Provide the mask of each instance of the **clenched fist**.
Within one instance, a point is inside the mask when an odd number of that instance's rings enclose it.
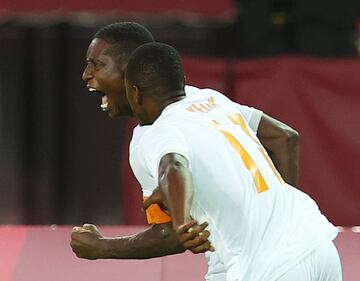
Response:
[[[102,258],[102,254],[104,245],[103,241],[103,236],[99,230],[95,225],[89,224],[84,224],[83,226],[79,226],[73,227],[71,234],[71,240],[70,245],[73,251],[77,257],[82,258],[93,260],[95,259]]]

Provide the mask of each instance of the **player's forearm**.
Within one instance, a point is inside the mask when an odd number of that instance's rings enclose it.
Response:
[[[170,222],[165,224],[153,225],[144,231],[130,236],[118,237],[104,237],[102,240],[102,247],[100,255],[99,253],[100,258],[111,259],[145,259],[159,257],[174,254],[181,253],[185,251],[178,241],[175,233]]]
[[[172,218],[174,228],[176,229],[183,224],[190,222],[191,219],[190,214],[190,206],[193,189],[191,176],[187,161],[185,158],[177,154],[169,154],[164,156],[160,163],[159,174],[159,186],[163,193]]]
[[[276,168],[286,182],[292,185],[297,186],[298,182],[299,164],[299,134],[295,130],[289,129],[282,132],[282,135],[272,141],[266,148]]]
[[[269,152],[270,156],[273,161],[276,168],[279,172],[285,181],[290,184],[296,186],[298,185],[299,175],[299,139],[298,135],[294,135],[287,137],[289,138],[280,139],[277,146],[272,146]]]
[[[298,132],[280,121],[273,118],[267,114],[263,114],[258,128],[257,135],[260,141],[269,154],[275,166],[286,182],[296,186],[298,182],[299,154],[299,136]]]

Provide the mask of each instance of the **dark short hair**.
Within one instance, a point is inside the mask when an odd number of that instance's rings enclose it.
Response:
[[[129,59],[126,74],[127,79],[129,82],[143,90],[151,90],[160,88],[166,91],[171,91],[182,90],[184,87],[184,74],[180,56],[176,49],[169,45],[162,43],[156,43],[154,42],[145,44],[137,48],[131,55]]]
[[[147,28],[140,24],[135,22],[117,22],[103,27],[99,30],[98,30],[94,36],[94,38],[98,38],[103,40],[112,45],[110,49],[117,54],[121,54],[127,57],[139,46],[143,44],[155,41],[151,33]]]

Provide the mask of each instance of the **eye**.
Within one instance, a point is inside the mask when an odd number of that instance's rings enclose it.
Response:
[[[95,70],[98,70],[99,66],[99,64],[97,62],[90,60],[86,62],[86,66],[89,68],[91,68]]]
[[[95,62],[91,62],[91,66],[94,66],[92,67],[97,68],[98,66],[99,65]]]

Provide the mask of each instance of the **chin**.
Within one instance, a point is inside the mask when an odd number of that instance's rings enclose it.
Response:
[[[112,110],[108,111],[108,113],[109,117],[113,118],[120,117],[126,117],[133,116],[132,112],[130,110],[130,114],[128,111],[121,110],[117,110],[113,111],[115,110],[110,111]]]
[[[118,109],[116,113],[114,113],[115,116],[130,117],[134,117],[134,115],[131,109],[129,108],[121,108],[123,109]]]
[[[115,113],[110,111],[108,112],[107,112],[109,117],[111,118],[115,118],[119,116],[120,116],[117,112]]]
[[[106,111],[107,115],[111,118],[116,118],[114,117],[120,116],[119,111],[116,107],[114,108],[110,103],[109,106]]]

